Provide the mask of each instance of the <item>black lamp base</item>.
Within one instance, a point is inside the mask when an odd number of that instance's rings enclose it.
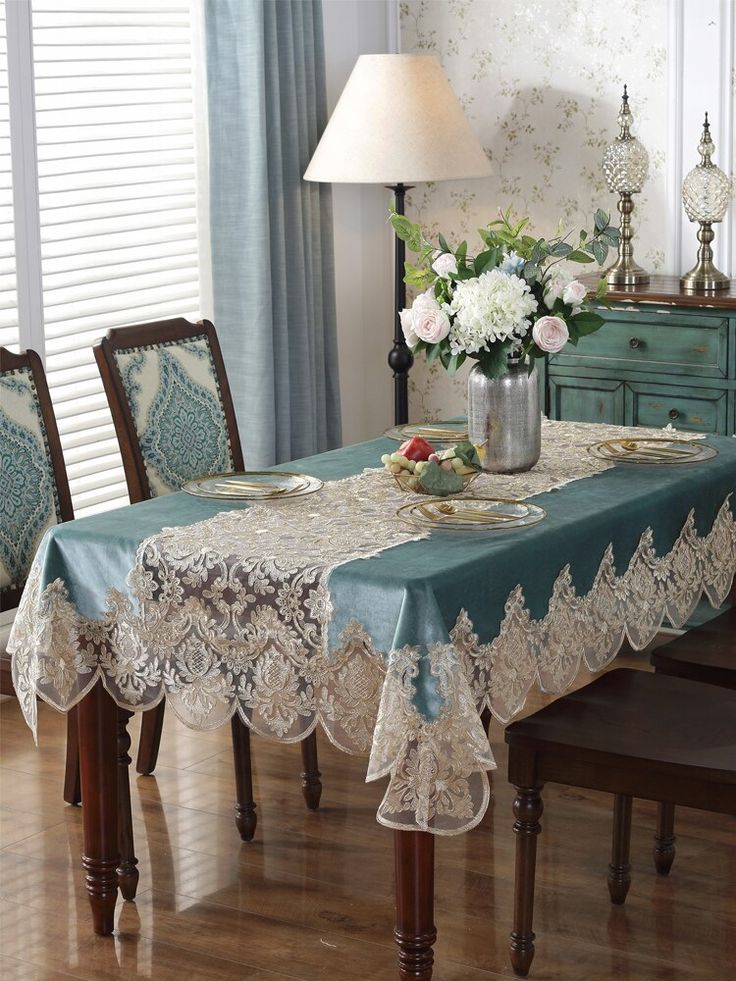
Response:
[[[406,290],[404,279],[405,243],[395,236],[395,253],[394,288],[395,292],[394,313],[394,342],[387,359],[394,376],[394,421],[396,425],[408,423],[408,376],[414,360],[413,355],[405,341],[400,319],[400,312],[406,307]],[[395,194],[395,212],[404,215],[405,192],[413,188],[400,183],[389,187]]]

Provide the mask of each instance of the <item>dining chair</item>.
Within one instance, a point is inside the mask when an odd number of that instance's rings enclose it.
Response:
[[[736,690],[736,606],[730,608],[699,627],[689,630],[652,652],[649,659],[657,674],[678,677]],[[656,870],[660,875],[666,875],[670,872],[675,856],[675,804],[660,801],[658,808],[657,823],[653,853]]]
[[[33,350],[17,354],[0,347],[0,613],[7,622],[0,626],[0,694],[15,696],[7,645],[12,625],[12,614],[17,607],[37,548],[45,531],[57,523],[72,520],[74,516],[58,431],[41,360]],[[63,799],[72,805],[81,801],[77,728],[77,714],[74,708],[67,716],[67,743]]]
[[[94,349],[119,441],[131,504],[180,490],[187,481],[200,476],[244,469],[243,456],[230,389],[214,325],[206,320],[196,324],[179,318],[110,330]],[[249,729],[236,712],[231,722],[237,787],[236,824],[243,840],[250,840],[255,832],[256,820],[252,789]],[[164,700],[154,709],[144,712],[136,768],[144,776],[155,771],[166,705]],[[315,732],[300,743],[303,763],[302,788],[307,807],[318,808],[322,789],[318,764]]]
[[[75,519],[58,429],[41,360],[34,350],[16,354],[0,347],[0,614],[11,612],[17,607],[38,545],[45,531],[58,523]],[[123,723],[130,713],[119,710],[118,775],[120,861],[118,867],[118,880],[124,899],[134,899],[137,888],[138,874],[134,850],[128,773],[127,732]],[[72,708],[67,714],[66,760],[63,797],[66,802],[76,805],[82,802],[80,775],[77,708]],[[6,650],[12,622],[0,629],[0,694],[14,695],[10,656]]]
[[[509,747],[508,776],[516,791],[514,806],[516,845],[515,891],[510,949],[512,968],[518,976],[527,976],[534,956],[533,915],[537,837],[541,831],[542,787],[548,782],[608,792],[614,795],[612,854],[608,872],[608,890],[613,904],[624,904],[631,882],[629,858],[633,796],[736,816],[736,691],[676,677],[623,668],[610,671],[583,688],[561,698],[532,715],[507,727],[505,737]]]

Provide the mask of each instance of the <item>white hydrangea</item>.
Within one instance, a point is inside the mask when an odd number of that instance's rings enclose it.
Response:
[[[461,281],[456,284],[451,302],[445,306],[453,321],[448,337],[452,353],[476,353],[496,341],[505,341],[515,336],[521,339],[530,329],[529,316],[537,310],[537,301],[530,292],[529,284],[517,276],[507,274],[497,269],[493,269],[473,279]]]

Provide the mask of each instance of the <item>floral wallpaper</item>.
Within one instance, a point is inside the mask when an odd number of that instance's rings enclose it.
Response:
[[[400,3],[401,51],[436,54],[493,164],[494,173],[489,179],[421,185],[408,196],[407,215],[433,232],[442,231],[449,240],[476,242],[476,229],[495,217],[499,208],[511,205],[518,216],[530,215],[535,234],[554,234],[561,219],[566,227],[590,227],[597,205],[616,214],[616,198],[606,188],[600,164],[605,146],[618,132],[616,122],[624,81],[628,86],[636,132],[650,153],[650,175],[642,193],[635,198],[635,257],[650,271],[668,271],[665,243],[666,48],[668,0],[609,0],[604,4],[578,0],[405,0]],[[452,380],[437,362],[429,368],[420,356],[410,376],[411,419],[439,418],[464,412],[467,366]]]

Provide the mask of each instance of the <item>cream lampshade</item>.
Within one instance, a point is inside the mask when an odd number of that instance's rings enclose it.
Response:
[[[432,55],[402,54],[361,55],[355,66],[304,175],[306,180],[336,183],[375,183],[387,185],[394,191],[396,212],[403,214],[405,192],[411,183],[486,177],[492,173],[491,165],[471,127],[437,59]],[[405,305],[404,270],[404,242],[395,240],[396,280],[394,345],[387,359],[395,378],[395,422],[408,422],[408,373],[413,361],[400,327],[399,310]]]

